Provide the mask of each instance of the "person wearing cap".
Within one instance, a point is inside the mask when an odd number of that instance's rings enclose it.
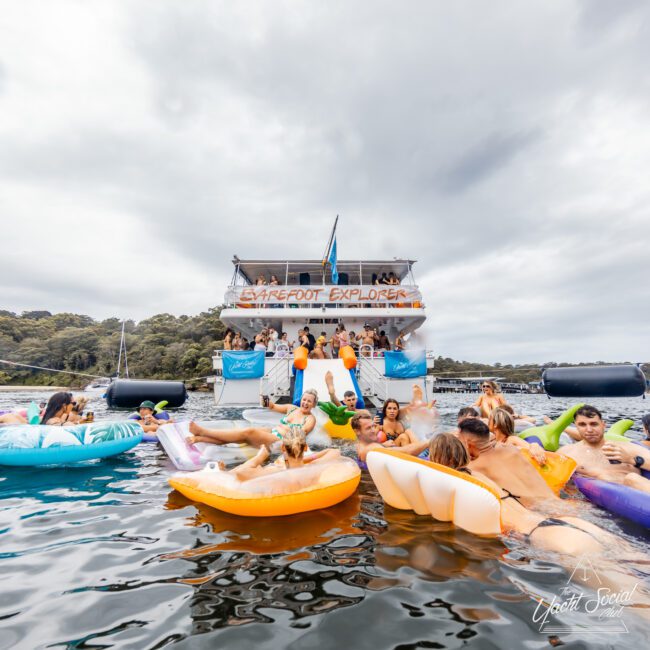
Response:
[[[372,352],[376,343],[378,339],[378,335],[376,331],[375,332],[367,322],[364,326],[364,331],[356,336],[356,339],[362,341],[362,347],[361,354],[364,356],[372,356]]]
[[[159,426],[164,423],[168,423],[170,421],[160,421],[155,418],[154,413],[156,404],[149,400],[144,400],[138,408],[138,415],[133,418],[138,421],[145,432],[156,432]]]

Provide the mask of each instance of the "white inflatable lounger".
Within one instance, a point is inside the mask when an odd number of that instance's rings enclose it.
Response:
[[[436,520],[453,523],[460,528],[477,535],[494,536],[501,534],[500,508],[501,504],[499,495],[489,486],[470,475],[396,451],[387,449],[368,451],[366,459],[368,469],[384,501],[394,508],[413,511],[420,515],[430,514]]]
[[[252,408],[243,410],[243,418],[249,423],[248,426],[255,426],[271,428],[279,424],[281,419],[285,414],[265,408]],[[316,424],[315,431],[323,431],[322,427],[330,418],[318,408],[316,408],[311,411],[316,420]]]
[[[191,435],[189,431],[189,421],[166,424],[160,427],[157,431],[158,439],[173,463],[179,470],[192,471],[202,469],[209,461],[222,461],[227,464],[237,462],[242,462],[254,456],[258,450],[250,445],[234,443],[221,445],[205,443],[188,444],[186,438]],[[251,424],[245,421],[224,420],[220,421],[203,421],[197,423],[202,426],[212,429],[248,428]]]

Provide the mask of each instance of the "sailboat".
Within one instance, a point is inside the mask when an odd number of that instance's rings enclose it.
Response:
[[[125,338],[125,321],[123,321],[122,326],[118,359],[117,370],[114,378],[106,377],[100,377],[96,378],[84,388],[84,392],[96,393],[100,393],[103,395],[108,389],[113,379],[119,379],[122,359],[124,355],[125,377],[129,379],[128,363]]]

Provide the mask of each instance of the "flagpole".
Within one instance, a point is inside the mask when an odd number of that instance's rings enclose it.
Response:
[[[325,253],[322,259],[322,265],[325,266],[327,259],[329,255],[332,243],[334,238],[337,225],[339,216],[337,213],[335,221],[326,249]]]

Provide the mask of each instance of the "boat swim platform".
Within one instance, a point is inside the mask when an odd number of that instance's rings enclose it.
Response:
[[[430,375],[420,377],[400,379],[385,376],[385,362],[383,357],[362,357],[358,358],[357,366],[353,371],[358,388],[354,387],[348,371],[344,369],[342,359],[308,359],[308,369],[305,373],[303,389],[314,388],[318,391],[319,401],[325,401],[329,399],[325,385],[324,376],[328,370],[333,371],[335,392],[341,400],[346,390],[354,390],[362,398],[367,406],[381,407],[386,399],[392,398],[403,404],[411,402],[414,383],[422,389],[425,400],[432,400],[434,376]],[[264,361],[264,376],[252,379],[224,379],[221,351],[217,351],[212,361],[216,372],[214,386],[215,403],[221,407],[244,407],[259,406],[261,395],[267,395],[276,403],[288,403],[293,401],[295,376],[293,369],[293,356],[284,358],[266,357]],[[433,352],[427,352],[427,366],[433,365]]]

